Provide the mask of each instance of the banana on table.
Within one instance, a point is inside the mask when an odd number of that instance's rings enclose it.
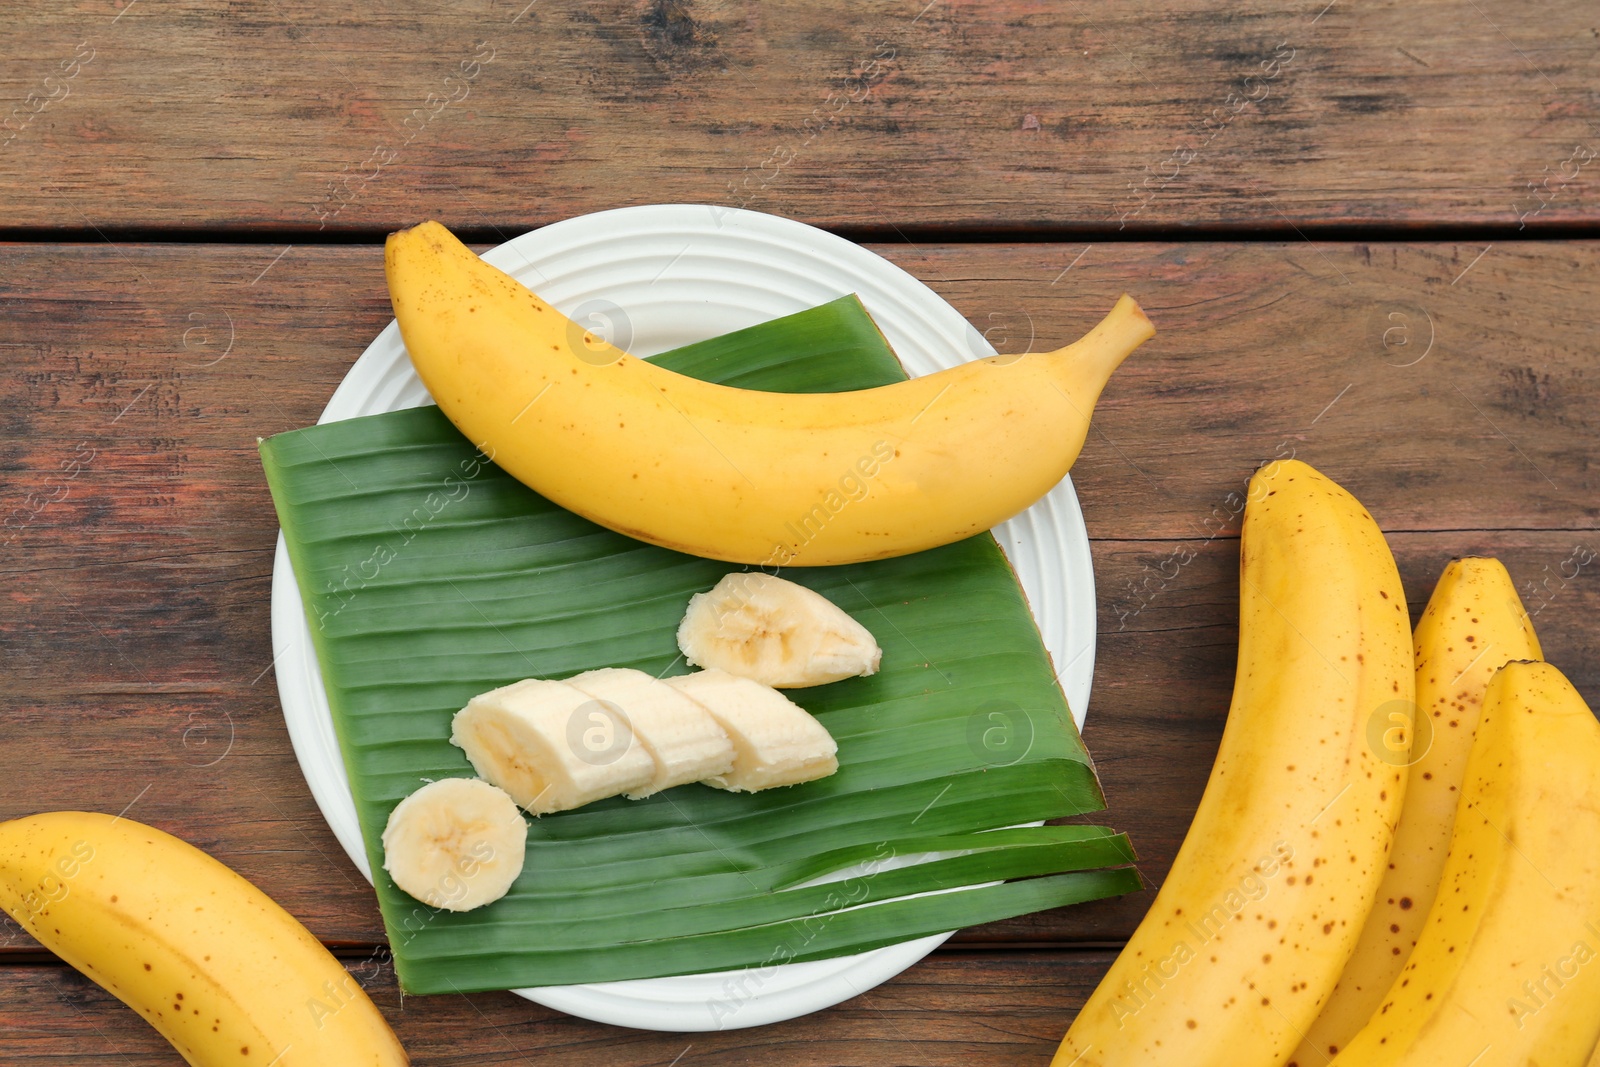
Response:
[[[1414,715],[1397,708],[1390,722],[1380,723],[1379,740],[1400,736],[1415,749],[1394,751],[1390,759],[1409,764],[1405,799],[1389,864],[1355,951],[1329,999],[1288,1062],[1295,1067],[1326,1064],[1373,1015],[1410,956],[1439,887],[1470,754],[1490,680],[1506,661],[1541,659],[1540,645],[1506,568],[1493,558],[1469,557],[1451,561],[1444,569],[1415,630],[1417,708]]]
[[[44,946],[138,1012],[196,1067],[345,1067],[402,1067],[410,1062],[391,1029],[358,983],[306,928],[244,878],[200,850],[151,826],[101,813],[51,812],[0,823],[0,905]]]
[[[1368,1022],[1332,1060],[1333,1067],[1430,1067],[1453,1064],[1580,1067],[1600,1040],[1600,723],[1568,680],[1551,664],[1519,661],[1502,666],[1487,689],[1476,743],[1472,746],[1439,889],[1405,966]]]
[[[1265,466],[1251,479],[1241,535],[1239,650],[1236,683],[1220,750],[1192,826],[1150,911],[1074,1021],[1054,1060],[1054,1067],[1110,1067],[1182,1064],[1186,1067],[1281,1067],[1330,992],[1357,942],[1385,866],[1406,783],[1405,768],[1385,760],[1368,740],[1369,721],[1390,709],[1413,707],[1415,674],[1409,618],[1396,566],[1375,521],[1348,492],[1303,462],[1289,460]]]

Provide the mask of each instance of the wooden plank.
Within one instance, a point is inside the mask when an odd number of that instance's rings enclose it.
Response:
[[[1600,440],[1600,380],[1593,371],[1600,329],[1588,309],[1599,294],[1600,243],[1340,244],[1299,241],[1280,244],[1131,244],[897,247],[892,255],[1009,351],[1051,347],[1076,338],[1123,289],[1139,297],[1161,332],[1119,370],[1102,397],[1088,446],[1073,472],[1092,535],[1106,537],[1203,537],[1237,529],[1237,497],[1257,465],[1295,454],[1351,487],[1387,529],[1432,530],[1503,526],[1593,530],[1600,519],[1600,484],[1593,462]]]
[[[1104,394],[1088,445],[1074,472],[1092,535],[1125,538],[1201,537],[1238,528],[1227,501],[1258,464],[1293,452],[1353,486],[1388,529],[1472,529],[1506,524],[1545,529],[1592,529],[1600,518],[1600,474],[1591,461],[1600,438],[1600,377],[1592,371],[1600,325],[1589,312],[1600,290],[1600,243],[1412,244],[1312,244],[872,245],[929,284],[1006,351],[1055,346],[1078,337],[1127,288],[1147,307],[1162,333],[1123,366]],[[0,444],[0,467],[42,479],[94,451],[74,493],[45,510],[19,542],[52,551],[38,531],[91,520],[116,532],[120,543],[155,555],[172,536],[173,489],[192,486],[184,524],[227,525],[258,515],[266,498],[253,451],[254,438],[312,422],[354,358],[390,318],[378,249],[365,247],[100,245],[0,246],[0,346],[17,373],[0,382],[6,430]],[[111,510],[89,490],[129,483],[150,487]],[[50,497],[62,489],[19,477],[14,490]]]
[[[1110,953],[1092,952],[941,952],[882,986],[811,1016],[757,1028],[681,1034],[630,1030],[576,1019],[505,993],[405,998],[401,1005],[390,970],[378,959],[352,959],[346,964],[384,1012],[417,1065],[466,1064],[494,1067],[535,1063],[569,1067],[664,1067],[668,1064],[725,1067],[753,1062],[778,1065],[915,1063],[926,1067],[1047,1064],[1067,1026],[1110,963]],[[165,1067],[182,1062],[157,1033],[98,986],[61,965],[0,966],[0,1060],[13,1067],[35,1067],[67,1061],[84,1066]]]
[[[0,61],[1,225],[77,231],[137,227],[385,231],[432,213],[455,225],[509,231],[622,204],[680,201],[750,206],[827,225],[892,235],[896,226],[1024,233],[1043,227],[1147,233],[1199,226],[1285,233],[1332,225],[1480,224],[1508,230],[1595,221],[1600,209],[1592,184],[1600,57],[1586,0],[1542,4],[1537,19],[1445,0],[1396,5],[1211,1],[1178,9],[1149,0],[1103,8],[1038,0],[832,3],[713,0],[438,0],[400,8],[303,0],[140,4],[136,0],[11,3]]]
[[[11,760],[0,817],[65,806],[121,811],[182,834],[238,867],[331,943],[364,944],[382,938],[370,891],[340,851],[304,787],[276,704],[267,606],[275,523],[254,451],[254,437],[311,422],[353,357],[387,317],[375,249],[296,249],[273,267],[278,248],[0,246],[0,487],[6,689],[0,696]],[[1030,313],[1041,336],[1066,336],[1133,277],[1152,306],[1176,305],[1198,285],[1217,300],[1161,312],[1167,349],[1131,362],[1113,385],[1077,476],[1094,544],[1101,639],[1087,737],[1111,802],[1105,821],[1132,833],[1147,880],[1159,885],[1197,803],[1220,734],[1232,679],[1236,617],[1232,493],[1281,438],[1270,413],[1319,407],[1343,378],[1315,361],[1345,338],[1345,318],[1318,315],[1324,280],[1257,313],[1294,255],[1366,260],[1350,247],[1117,246],[1122,259],[1085,257],[1053,291],[1042,265],[1069,262],[1079,248],[888,250],[947,294],[1003,348],[1022,347],[1010,330]],[[1447,557],[1472,551],[1501,554],[1522,586],[1551,656],[1592,702],[1600,702],[1597,565],[1591,482],[1593,376],[1576,341],[1552,339],[1578,317],[1591,245],[1498,246],[1455,288],[1478,283],[1476,295],[1434,304],[1436,318],[1480,340],[1451,346],[1448,372],[1419,384],[1403,376],[1446,363],[1437,351],[1411,368],[1377,370],[1301,438],[1302,454],[1344,478],[1389,527],[1415,609]],[[1118,942],[1148,906],[1146,894],[966,931],[963,940],[982,943]],[[1481,402],[1539,465],[1574,490],[1563,497],[1519,471],[1524,458],[1484,432],[1448,437],[1463,406],[1450,381]],[[1504,412],[1491,392],[1503,367],[1539,366],[1532,416]],[[1450,255],[1433,245],[1374,248],[1373,263],[1446,264]],[[1416,450],[1373,461],[1387,438],[1410,434]],[[30,942],[8,925],[0,951],[27,951]],[[1426,294],[1450,289],[1417,273],[1405,283]]]

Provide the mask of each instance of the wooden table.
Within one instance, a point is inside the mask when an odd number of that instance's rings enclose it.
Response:
[[[230,0],[33,0],[9,4],[0,34],[0,139],[0,543],[5,817],[60,807],[124,811],[203,846],[262,886],[348,961],[421,1064],[1043,1064],[1152,893],[965,930],[916,968],[840,1006],[780,1025],[710,1035],[655,1034],[588,1023],[504,994],[399,999],[372,893],[328,831],[296,767],[274,688],[267,602],[277,524],[255,452],[255,438],[312,423],[356,355],[389,318],[379,251],[386,231],[432,216],[485,244],[582,212],[646,202],[708,202],[778,212],[860,240],[940,291],[1003,352],[1075,338],[1125,287],[1139,297],[1162,331],[1109,385],[1075,477],[1093,540],[1101,639],[1086,737],[1111,802],[1107,822],[1131,832],[1149,885],[1160,885],[1199,798],[1223,724],[1234,668],[1239,491],[1257,464],[1294,453],[1355,491],[1388,531],[1415,613],[1451,555],[1498,554],[1518,579],[1551,659],[1600,702],[1600,241],[1600,31],[1585,0],[1553,0],[1533,12],[1486,0],[1128,3],[645,0]],[[0,1063],[178,1064],[178,1056],[134,1015],[8,924],[0,932]]]

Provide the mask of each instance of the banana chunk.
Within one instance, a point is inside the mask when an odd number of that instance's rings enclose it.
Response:
[[[735,749],[731,770],[705,779],[707,785],[735,792],[751,792],[828,777],[838,769],[836,742],[820,722],[772,688],[715,668],[666,679],[665,683],[699,702],[725,730]]]
[[[635,735],[654,760],[655,773],[648,782],[625,793],[629,799],[640,799],[668,788],[727,774],[734,765],[734,746],[727,733],[703,706],[673,687],[644,672],[625,668],[605,668],[584,672],[565,681],[569,685],[602,702],[629,722]]]
[[[502,790],[479,779],[449,778],[428,783],[402,800],[392,811],[383,834],[384,866],[400,889],[433,907],[462,913],[503,898],[523,868],[527,829],[516,803]]]
[[[882,651],[869,631],[835,604],[809,588],[760,572],[730,572],[709,591],[692,596],[676,637],[689,665],[720,670],[778,688],[808,687],[877,672]]]
[[[506,791],[519,806],[535,816],[575,808],[596,800],[646,788],[656,773],[656,762],[636,736],[626,715],[572,686],[555,680],[526,679],[474,697],[454,718],[451,743],[463,749],[477,774]]]

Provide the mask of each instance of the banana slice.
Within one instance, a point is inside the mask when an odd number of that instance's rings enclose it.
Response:
[[[726,731],[734,747],[734,761],[730,771],[704,779],[705,784],[734,792],[751,792],[813,780],[831,775],[838,769],[836,742],[819,721],[771,687],[715,669],[664,679],[665,683],[699,702]]]
[[[505,790],[520,807],[535,815],[571,809],[600,799],[645,788],[656,773],[655,761],[636,736],[626,715],[564,682],[529,678],[475,697],[454,717],[451,743],[463,749],[478,775]]]
[[[655,773],[648,783],[625,794],[631,799],[641,799],[661,790],[729,773],[734,764],[734,747],[726,732],[704,707],[680,691],[642,671],[623,668],[605,668],[586,672],[565,680],[567,684],[600,701],[627,718],[635,734],[654,760]]]
[[[710,591],[692,596],[676,637],[689,665],[722,670],[777,688],[805,687],[876,673],[882,653],[870,631],[830,601],[806,587],[760,572],[737,572],[726,575]]]
[[[478,779],[450,778],[428,783],[402,800],[392,811],[383,834],[384,866],[398,887],[429,906],[452,911],[468,911],[502,898],[520,873],[524,862],[527,828],[516,803],[503,790]]]

